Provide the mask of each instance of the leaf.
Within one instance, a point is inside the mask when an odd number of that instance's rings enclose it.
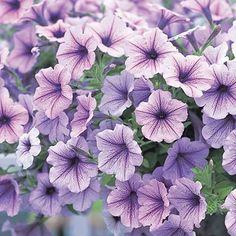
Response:
[[[91,209],[93,212],[101,212],[103,208],[103,204],[102,200],[98,200],[94,202]]]
[[[218,197],[222,200],[224,200],[228,195],[235,187],[235,184],[232,182],[227,180],[216,184],[215,187],[215,191],[218,195]]]
[[[68,210],[72,213],[76,215],[80,215],[80,213],[74,209],[72,204],[67,204],[69,205],[66,205]]]

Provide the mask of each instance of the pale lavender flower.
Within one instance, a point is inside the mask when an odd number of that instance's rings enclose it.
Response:
[[[200,227],[200,222],[205,218],[205,214],[207,209],[207,204],[204,197],[201,195],[200,191],[202,187],[201,183],[199,182],[193,182],[193,181],[186,178],[181,178],[176,180],[175,185],[171,186],[170,190],[169,191],[168,197],[172,205],[177,209],[182,220],[188,220],[189,224],[195,225],[196,227]]]
[[[138,202],[140,205],[138,219],[139,217],[139,222],[144,226],[150,226],[150,230],[152,231],[156,229],[161,225],[163,220],[169,215],[170,211],[170,206],[169,201],[167,197],[167,190],[164,184],[154,179],[152,179],[146,184],[140,188],[138,190]]]
[[[184,130],[184,126],[182,122],[187,119],[187,108],[186,104],[178,100],[171,98],[171,93],[166,91],[156,90],[149,97],[148,102],[143,102],[139,104],[135,111],[136,120],[138,124],[143,126],[142,128],[142,132],[145,137],[150,140],[158,142],[165,141],[170,143],[181,137]]]
[[[48,164],[52,165],[52,166],[49,172],[49,177],[51,182],[56,186],[62,188],[68,188],[72,192],[78,193],[84,190],[89,186],[91,178],[97,176],[97,166],[88,156],[88,146],[86,141],[82,136],[77,138],[73,138],[69,140],[66,144],[60,141],[56,145],[49,148],[49,155],[47,159]]]
[[[70,132],[68,128],[67,127],[69,122],[69,118],[67,117],[66,113],[63,112],[59,114],[60,115],[53,119],[50,119],[46,116],[44,112],[37,112],[35,116],[36,121],[35,126],[43,135],[48,135],[50,142],[53,143],[56,141],[65,141],[66,137],[68,137]]]
[[[39,85],[36,90],[34,96],[34,104],[37,109],[41,111],[44,111],[47,116],[51,119],[55,118],[63,111],[68,108],[72,101],[73,94],[72,89],[69,84],[71,76],[68,70],[61,65],[57,64],[54,68],[50,67],[46,69],[41,69],[36,75],[36,79]]]
[[[35,157],[39,154],[41,150],[40,139],[38,138],[39,132],[36,128],[33,128],[29,133],[25,133],[20,137],[18,146],[16,151],[17,159],[17,161],[16,159],[18,165],[21,166],[23,165],[23,169],[26,169],[30,167],[33,163],[34,157]]]
[[[36,211],[47,216],[51,216],[59,214],[61,210],[61,205],[59,197],[58,189],[50,183],[48,174],[46,173],[41,173],[37,175],[37,179],[38,183],[37,187],[30,193],[29,202],[30,203],[32,208]]]
[[[122,182],[121,183],[118,179],[116,182],[116,188],[110,192],[107,199],[108,207],[108,211],[114,216],[120,216],[121,218],[121,223],[127,227],[133,228],[137,228],[141,226],[141,225],[138,219],[138,213],[139,207],[138,200],[137,191],[142,185],[142,181],[140,175],[136,174],[128,181]]]
[[[81,95],[77,97],[78,105],[76,109],[78,109],[77,110],[74,115],[73,119],[71,122],[71,126],[72,130],[71,135],[72,137],[76,137],[78,136],[86,130],[89,123],[93,117],[93,114],[96,107],[96,99],[91,96],[91,94],[87,95],[89,96],[83,95]]]
[[[100,184],[98,180],[96,178],[92,178],[88,187],[84,190],[78,193],[75,193],[71,192],[67,189],[63,189],[59,191],[59,194],[61,203],[66,204],[73,204],[73,208],[78,211],[81,212],[85,211],[91,207],[92,203],[96,201],[99,197],[100,188]]]
[[[125,71],[124,71],[119,75],[111,76],[107,76],[104,81],[104,84],[101,90],[104,94],[102,98],[100,103],[99,108],[104,114],[116,116],[121,116],[124,110],[132,105],[132,103],[129,97],[134,87],[134,76]]]
[[[0,176],[0,211],[6,211],[7,215],[12,217],[13,216],[17,215],[20,209],[21,198],[20,197],[20,192],[18,184],[11,176],[5,175],[4,176]]]
[[[129,127],[122,125],[117,124],[113,130],[109,130],[107,129],[101,132],[96,135],[97,146],[100,151],[98,158],[98,168],[102,171],[108,174],[115,174],[117,179],[121,181],[125,181],[130,179],[133,175],[135,171],[135,166],[141,166],[143,159],[142,152],[136,141],[135,142],[133,135],[133,131]]]
[[[209,151],[208,146],[205,144],[199,141],[193,141],[191,142],[189,138],[181,138],[173,144],[173,145],[168,151],[168,155],[163,166],[163,176],[167,179],[169,179],[174,183],[176,179],[183,177],[186,177],[191,179],[194,177],[194,173],[192,172],[192,168],[196,167],[201,168],[205,167],[207,163],[206,159],[208,155]]]
[[[157,29],[152,29],[144,33],[142,36],[140,35],[133,37],[130,41],[126,46],[126,54],[128,58],[125,63],[127,71],[134,75],[135,77],[139,77],[144,76],[147,78],[152,78],[156,73],[161,73],[164,65],[164,60],[170,58],[173,53],[177,52],[177,49],[168,41],[167,37],[160,29],[156,28]]]

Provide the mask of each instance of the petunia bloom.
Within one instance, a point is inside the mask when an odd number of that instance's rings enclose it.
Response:
[[[27,110],[20,105],[21,104],[14,103],[12,99],[9,96],[8,90],[4,88],[0,89],[0,143],[4,142],[5,141],[9,143],[15,143],[23,133],[24,128],[23,127],[28,121],[28,115]]]
[[[20,192],[18,184],[11,176],[4,175],[6,176],[0,176],[0,211],[6,211],[8,216],[14,216],[18,214],[20,207],[21,200],[20,197]]]
[[[137,228],[141,226],[141,225],[138,219],[138,211],[139,207],[138,200],[137,191],[142,185],[142,183],[140,175],[136,174],[128,181],[122,182],[121,183],[118,179],[116,182],[116,188],[109,193],[107,200],[108,206],[108,210],[113,216],[117,216],[121,217],[121,223],[127,227],[133,228]]]
[[[129,127],[122,125],[117,124],[113,130],[105,130],[97,134],[96,138],[97,142],[97,146],[100,151],[98,158],[98,168],[102,171],[108,174],[115,174],[117,179],[121,181],[125,181],[131,178],[135,171],[135,166],[141,166],[143,159],[141,150],[137,143],[133,137],[133,131]]]
[[[129,97],[129,96],[132,91],[134,87],[134,78],[132,75],[125,71],[124,71],[119,75],[111,76],[107,76],[104,81],[104,84],[102,88],[102,91],[104,94],[102,98],[100,103],[99,108],[104,114],[116,116],[121,116],[124,110],[132,105],[132,103]]]
[[[113,15],[109,15],[104,18],[100,23],[96,22],[89,24],[88,28],[89,32],[91,30],[95,38],[97,39],[99,48],[102,52],[107,53],[111,56],[116,57],[120,57],[125,54],[124,49],[124,48],[128,41],[128,39],[132,34],[132,30],[126,26],[125,22],[121,19],[118,17]]]
[[[151,81],[150,80],[143,77],[142,78],[136,79],[134,82],[134,88],[131,94],[132,94],[132,98],[134,106],[137,107],[140,103],[144,101],[147,102],[149,97],[153,91],[154,89],[154,87]]]
[[[178,88],[181,87],[187,96],[192,97],[200,97],[203,95],[203,91],[205,91],[211,88],[211,84],[214,82],[214,78],[211,73],[209,66],[202,56],[200,57],[192,55],[185,57],[181,54],[177,54],[167,61],[166,60],[166,65],[163,71],[163,76],[166,81],[168,85]]]
[[[61,43],[64,42],[64,36],[66,31],[70,26],[70,25],[65,23],[61,20],[59,20],[59,21],[52,25],[46,26],[36,26],[36,32],[40,37],[44,36],[45,37],[51,42],[57,42]]]
[[[227,137],[225,140],[224,145],[224,149],[223,160],[222,165],[226,172],[230,174],[231,175],[235,175],[236,173],[236,130],[233,130]]]
[[[190,224],[194,225],[194,223],[196,227],[200,227],[200,222],[205,218],[205,214],[207,209],[207,204],[204,197],[201,195],[200,191],[202,187],[201,183],[199,182],[193,182],[193,181],[186,178],[176,179],[175,185],[172,186],[169,191],[168,197],[172,205],[178,210],[180,217],[184,220],[188,220]]]
[[[140,204],[139,213],[139,218],[140,224],[141,222],[143,226],[151,226],[150,229],[152,231],[156,229],[161,225],[163,220],[169,215],[170,211],[170,206],[169,201],[167,197],[167,190],[164,184],[154,179],[152,179],[138,190],[138,203]]]
[[[77,97],[78,105],[76,109],[78,109],[77,110],[74,115],[73,119],[71,122],[71,126],[72,130],[71,135],[72,137],[76,137],[78,136],[86,130],[88,124],[92,118],[93,116],[94,111],[96,107],[96,100],[89,94],[88,96],[84,95],[81,95]]]
[[[236,128],[236,116],[229,115],[222,119],[217,120],[207,116],[208,115],[203,114],[203,122],[205,125],[202,130],[202,134],[207,143],[211,145],[211,147],[215,148],[219,148],[223,146],[226,139],[230,132]]]
[[[58,192],[58,189],[50,183],[49,178],[47,173],[41,173],[37,175],[37,179],[38,183],[37,187],[30,193],[29,202],[31,204],[32,208],[38,212],[47,216],[51,216],[59,214],[61,210],[61,205]]]
[[[22,165],[23,165],[23,169],[27,169],[28,168],[33,164],[33,160],[35,156],[37,156],[40,152],[41,150],[40,139],[38,138],[39,132],[36,128],[34,128],[28,133],[26,133],[21,136],[19,140],[19,142],[16,153],[17,157],[17,164],[21,166]]]
[[[56,141],[65,141],[66,137],[68,137],[70,132],[68,128],[67,127],[69,122],[69,118],[67,116],[64,112],[60,113],[57,117],[53,119],[49,119],[45,114],[44,112],[37,112],[35,117],[36,121],[35,126],[43,135],[48,135],[50,142],[52,143]]]
[[[57,64],[53,69],[52,67],[45,69],[41,69],[36,75],[36,79],[39,85],[35,92],[34,97],[34,104],[37,109],[41,111],[44,111],[47,116],[51,119],[55,118],[63,111],[68,108],[72,101],[72,89],[69,84],[71,77],[69,72],[61,65]]]
[[[225,203],[223,204],[223,208],[225,208],[229,210],[226,215],[225,220],[225,225],[227,229],[229,234],[233,236],[235,235],[236,229],[236,189],[229,194],[225,200]]]
[[[90,69],[95,62],[95,52],[94,52],[97,46],[96,40],[89,34],[86,34],[82,33],[82,29],[77,26],[74,26],[69,29],[65,34],[64,39],[65,42],[60,45],[56,56],[59,62],[59,64],[61,64],[65,66],[69,69],[72,74],[72,78],[74,79],[78,79],[83,74],[84,70],[86,70]]]
[[[49,148],[49,154],[47,158],[47,162],[52,166],[49,172],[49,177],[51,182],[56,186],[62,188],[68,188],[72,192],[78,193],[84,190],[89,186],[91,178],[96,176],[97,172],[97,168],[96,164],[91,161],[88,157],[88,146],[85,139],[82,136],[77,138],[73,138],[69,140],[66,144],[60,141],[56,145]]]
[[[209,151],[208,146],[205,144],[199,141],[193,141],[191,142],[189,138],[182,138],[175,142],[172,147],[168,150],[168,155],[165,161],[163,168],[163,176],[167,179],[169,179],[174,183],[176,179],[183,177],[192,178],[194,177],[194,173],[192,172],[192,168],[197,167],[203,168],[207,164],[207,160],[206,159],[208,155]]]
[[[10,23],[15,23],[22,17],[26,10],[30,8],[32,5],[33,1],[31,0],[0,0],[0,6],[1,4],[0,13],[0,23],[5,23],[3,24]]]
[[[31,26],[29,26],[18,32],[14,34],[14,47],[8,58],[8,64],[12,67],[19,70],[22,73],[26,73],[30,71],[37,61],[38,54],[38,50],[39,50],[37,46],[38,45],[38,41],[35,33],[35,29]]]
[[[144,76],[147,78],[152,78],[156,73],[161,73],[164,65],[164,60],[170,58],[172,54],[177,52],[177,49],[169,42],[167,37],[160,29],[156,28],[157,29],[152,29],[146,32],[141,36],[137,36],[132,38],[126,46],[126,54],[128,57],[125,63],[127,71],[134,75],[135,77],[139,77]]]
[[[87,188],[81,192],[77,193],[73,193],[71,192],[67,189],[60,190],[59,194],[60,198],[60,201],[64,204],[73,204],[73,208],[78,211],[81,212],[85,211],[91,207],[92,203],[98,199],[100,195],[99,193],[100,191],[100,186],[99,181],[95,178],[93,178]]]
[[[150,140],[158,142],[165,141],[170,143],[181,137],[184,130],[184,126],[182,122],[186,120],[188,115],[187,112],[187,108],[186,104],[180,101],[171,98],[170,92],[159,90],[155,90],[149,97],[148,102],[143,102],[136,108],[135,112],[136,120],[138,124],[143,126],[142,128],[142,132],[145,137]]]
[[[173,215],[173,214],[169,216],[167,221],[164,222],[158,229],[153,232],[153,236],[171,236],[169,235],[176,236],[195,236],[195,233],[193,232],[193,228],[191,224],[189,224],[188,220],[183,220],[177,215]]]
[[[215,119],[221,119],[225,118],[229,114],[236,115],[236,108],[234,104],[236,100],[236,93],[235,95],[236,84],[235,82],[236,78],[234,70],[229,70],[226,65],[212,65],[213,71],[213,76],[215,77],[214,82],[211,88],[203,93],[203,96],[195,99],[197,105],[203,107],[203,112],[209,116]]]

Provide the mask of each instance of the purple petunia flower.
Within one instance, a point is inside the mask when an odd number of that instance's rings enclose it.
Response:
[[[45,69],[41,69],[36,75],[36,79],[39,85],[35,92],[34,97],[34,104],[37,109],[41,111],[44,111],[47,116],[51,119],[55,118],[71,104],[73,95],[72,89],[69,84],[71,77],[69,72],[61,65],[57,64],[53,69],[52,67]]]
[[[29,117],[27,124],[24,125],[24,132],[28,132],[34,127],[35,123],[34,115],[33,98],[31,95],[25,94],[19,94],[19,104],[20,104],[27,110]]]
[[[143,126],[142,128],[142,132],[145,137],[150,140],[158,142],[165,141],[169,143],[174,141],[179,138],[180,138],[184,130],[184,126],[182,122],[186,120],[188,115],[187,112],[187,108],[186,104],[180,101],[171,98],[171,93],[166,91],[156,90],[150,96],[147,102],[143,102],[136,108],[135,112],[136,120],[138,124]]]
[[[229,234],[233,236],[235,236],[236,228],[236,189],[229,194],[225,200],[225,203],[223,204],[223,208],[225,208],[229,210],[226,215],[225,220],[225,225],[227,229]]]
[[[2,229],[3,232],[7,231],[11,231],[12,236],[47,236],[51,236],[51,234],[48,230],[44,225],[44,224],[40,222],[36,222],[29,224],[12,224],[8,221],[7,221],[3,224]]]
[[[226,42],[224,42],[222,43],[216,47],[210,46],[205,49],[203,53],[203,55],[206,59],[209,64],[224,64],[229,59],[227,55],[226,57],[228,50],[228,46]]]
[[[152,231],[156,229],[161,225],[163,220],[169,215],[170,211],[169,201],[167,197],[167,190],[164,184],[154,179],[152,179],[138,190],[138,202],[141,206],[139,209],[139,222],[144,226],[150,226],[150,230]]]
[[[104,94],[102,98],[100,103],[99,108],[104,114],[116,116],[121,116],[124,110],[132,105],[132,103],[129,97],[129,96],[132,91],[134,87],[134,78],[132,75],[125,71],[124,71],[119,75],[111,76],[107,76],[104,81],[104,84],[102,88],[102,91]]]
[[[57,117],[53,119],[49,119],[45,114],[44,112],[37,112],[36,115],[36,122],[35,127],[44,135],[48,135],[49,137],[50,142],[52,143],[56,141],[65,141],[65,138],[69,136],[69,130],[67,127],[69,120],[67,116],[64,112],[60,113]]]
[[[235,75],[234,70],[230,70],[224,65],[212,65],[213,71],[213,75],[215,78],[214,83],[210,89],[205,92],[202,97],[195,99],[198,106],[204,106],[203,112],[209,116],[216,119],[221,119],[225,118],[229,114],[236,115],[236,108],[234,104],[236,100],[236,95],[234,91],[236,89],[236,85],[235,81],[236,79]]]
[[[34,128],[28,133],[26,133],[21,136],[19,140],[19,142],[16,153],[17,157],[17,164],[21,166],[22,165],[23,165],[23,169],[26,169],[30,167],[33,163],[34,157],[38,155],[39,154],[41,150],[40,139],[38,138],[39,132],[36,128]]]
[[[156,74],[162,72],[164,60],[170,58],[173,53],[177,52],[177,50],[171,43],[167,41],[167,37],[160,29],[156,28],[148,31],[141,36],[137,36],[132,38],[126,46],[126,53],[128,57],[125,63],[127,71],[134,75],[135,77],[139,77],[144,76],[147,78],[151,78]]]
[[[132,30],[126,26],[125,22],[121,19],[116,16],[112,15],[109,15],[104,18],[100,23],[96,22],[89,24],[89,28],[87,30],[93,32],[91,32],[96,38],[98,42],[98,46],[101,51],[105,53],[107,53],[111,56],[116,57],[120,57],[125,54],[124,53],[124,48],[128,40],[132,34]]]
[[[168,197],[171,203],[178,211],[182,220],[188,220],[189,224],[195,224],[196,227],[200,227],[200,224],[201,220],[205,218],[205,214],[207,209],[207,204],[204,197],[201,195],[200,191],[202,187],[201,183],[199,182],[193,182],[193,181],[186,178],[176,179],[175,185],[172,186],[169,191]]]
[[[144,101],[146,102],[151,94],[154,90],[154,87],[152,83],[149,79],[146,79],[143,77],[144,78],[136,79],[134,83],[134,88],[131,94],[132,94],[133,103],[136,108],[140,103]]]
[[[72,121],[71,122],[71,126],[72,130],[71,135],[72,137],[76,137],[78,136],[86,130],[88,124],[92,118],[93,116],[94,111],[96,107],[96,99],[91,96],[91,94],[87,95],[89,96],[83,95],[81,95],[77,97],[78,105],[76,109],[78,109],[77,110]]]
[[[9,97],[9,93],[7,89],[3,88],[0,88],[0,143],[1,143],[5,141],[9,143],[15,143],[23,133],[24,128],[23,127],[28,121],[28,114],[26,109],[19,104],[13,102],[13,100]]]
[[[48,164],[52,165],[49,174],[50,181],[56,186],[63,188],[68,188],[72,192],[78,193],[84,190],[89,186],[91,178],[97,176],[97,165],[93,161],[88,158],[88,146],[85,139],[82,136],[77,138],[73,138],[69,140],[66,144],[60,141],[56,145],[49,148],[49,155],[47,159]]]
[[[185,57],[181,54],[176,54],[170,59],[165,63],[167,64],[163,70],[163,76],[166,81],[168,85],[178,88],[181,87],[186,94],[190,97],[199,97],[203,95],[203,91],[205,91],[211,88],[211,84],[214,82],[214,78],[211,74],[211,69],[210,71],[209,66],[202,56],[200,57],[192,55]]]
[[[18,184],[11,176],[4,175],[6,176],[0,176],[0,211],[6,211],[8,216],[14,216],[18,214],[20,207],[21,200],[20,197],[20,192]]]
[[[77,193],[73,193],[66,189],[59,192],[60,200],[63,204],[73,204],[74,209],[80,212],[81,212],[85,211],[91,207],[92,203],[98,199],[100,195],[99,196],[100,189],[100,185],[99,181],[95,178],[92,178],[89,185],[84,191]]]
[[[168,155],[165,161],[163,168],[163,176],[167,179],[169,179],[174,183],[176,179],[183,177],[192,178],[194,177],[194,173],[192,172],[192,168],[197,167],[204,168],[207,163],[206,159],[208,155],[209,151],[208,146],[205,144],[199,141],[193,141],[191,142],[189,138],[182,138],[175,142],[172,147],[168,151]]]
[[[138,227],[140,228],[133,229],[132,232],[124,234],[126,235],[124,236],[153,236],[153,234],[149,231],[149,227]]]
[[[227,137],[225,140],[224,145],[224,149],[223,160],[222,165],[226,172],[230,174],[231,175],[235,175],[236,173],[236,137],[236,130],[233,130]]]
[[[30,71],[37,61],[37,58],[39,54],[38,52],[39,50],[37,46],[38,41],[35,33],[35,29],[31,26],[27,27],[20,31],[14,34],[14,48],[10,54],[8,58],[8,64],[12,67],[19,70],[22,73],[26,73]]]
[[[218,120],[211,118],[204,114],[203,115],[203,122],[205,125],[202,130],[202,134],[204,138],[207,142],[209,144],[214,148],[219,148],[223,146],[225,141],[225,140],[230,133],[230,132],[236,128],[236,116],[229,115],[227,116],[223,119]]]
[[[135,166],[141,166],[143,159],[142,152],[136,141],[134,140],[133,135],[133,131],[129,127],[122,125],[117,124],[113,130],[105,130],[101,132],[96,135],[97,146],[100,151],[98,158],[98,168],[102,171],[108,174],[115,174],[117,179],[121,181],[125,181],[131,178],[135,171]]]
[[[37,25],[36,28],[36,32],[40,37],[44,36],[45,37],[51,42],[56,42],[63,43],[64,41],[64,36],[66,31],[70,26],[69,24],[65,23],[61,20],[59,20],[59,21],[52,25],[46,26],[41,26]]]
[[[107,199],[108,207],[108,211],[114,216],[120,216],[122,224],[126,226],[127,227],[133,228],[137,228],[141,226],[141,225],[138,220],[138,211],[139,207],[138,200],[137,191],[142,185],[142,183],[140,175],[136,174],[128,181],[122,182],[121,183],[118,179],[116,182],[116,188],[110,192]]]
[[[78,78],[83,74],[84,70],[86,70],[90,69],[95,62],[95,54],[94,52],[97,46],[96,40],[89,34],[86,34],[82,33],[82,29],[78,27],[74,26],[76,27],[71,27],[66,33],[64,37],[65,42],[60,45],[57,54],[57,58],[60,64],[64,65],[70,70],[72,74],[72,78],[76,79]]]
[[[0,0],[0,23],[5,23],[3,24],[10,23],[15,23],[22,17],[26,10],[30,8],[32,5],[33,0]]]
[[[32,208],[38,212],[47,216],[51,216],[59,214],[61,210],[61,205],[59,197],[58,189],[50,183],[48,174],[46,173],[41,173],[37,175],[37,179],[38,183],[37,187],[30,193],[29,202],[31,204]]]
[[[191,224],[189,224],[188,220],[183,220],[177,215],[171,215],[167,218],[169,219],[162,224],[158,229],[153,232],[153,236],[191,236],[195,236],[194,231],[193,233],[193,228]]]

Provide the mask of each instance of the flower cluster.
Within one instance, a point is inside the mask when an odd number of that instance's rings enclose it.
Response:
[[[207,225],[205,218],[211,219],[212,214],[225,215],[225,225],[230,235],[236,236],[236,183],[233,177],[236,173],[236,36],[235,5],[225,0],[144,0],[140,1],[124,0],[44,0],[40,1],[24,0],[0,0],[0,152],[4,155],[14,153],[15,163],[6,167],[0,166],[0,211],[5,211],[10,218],[25,210],[24,202],[28,201],[27,211],[33,213],[34,222],[22,224],[13,224],[10,219],[2,227],[2,231],[11,231],[12,235],[47,236],[51,234],[44,224],[49,217],[62,214],[86,212],[102,200],[102,215],[109,231],[116,236],[177,236],[182,235],[193,236]]]

